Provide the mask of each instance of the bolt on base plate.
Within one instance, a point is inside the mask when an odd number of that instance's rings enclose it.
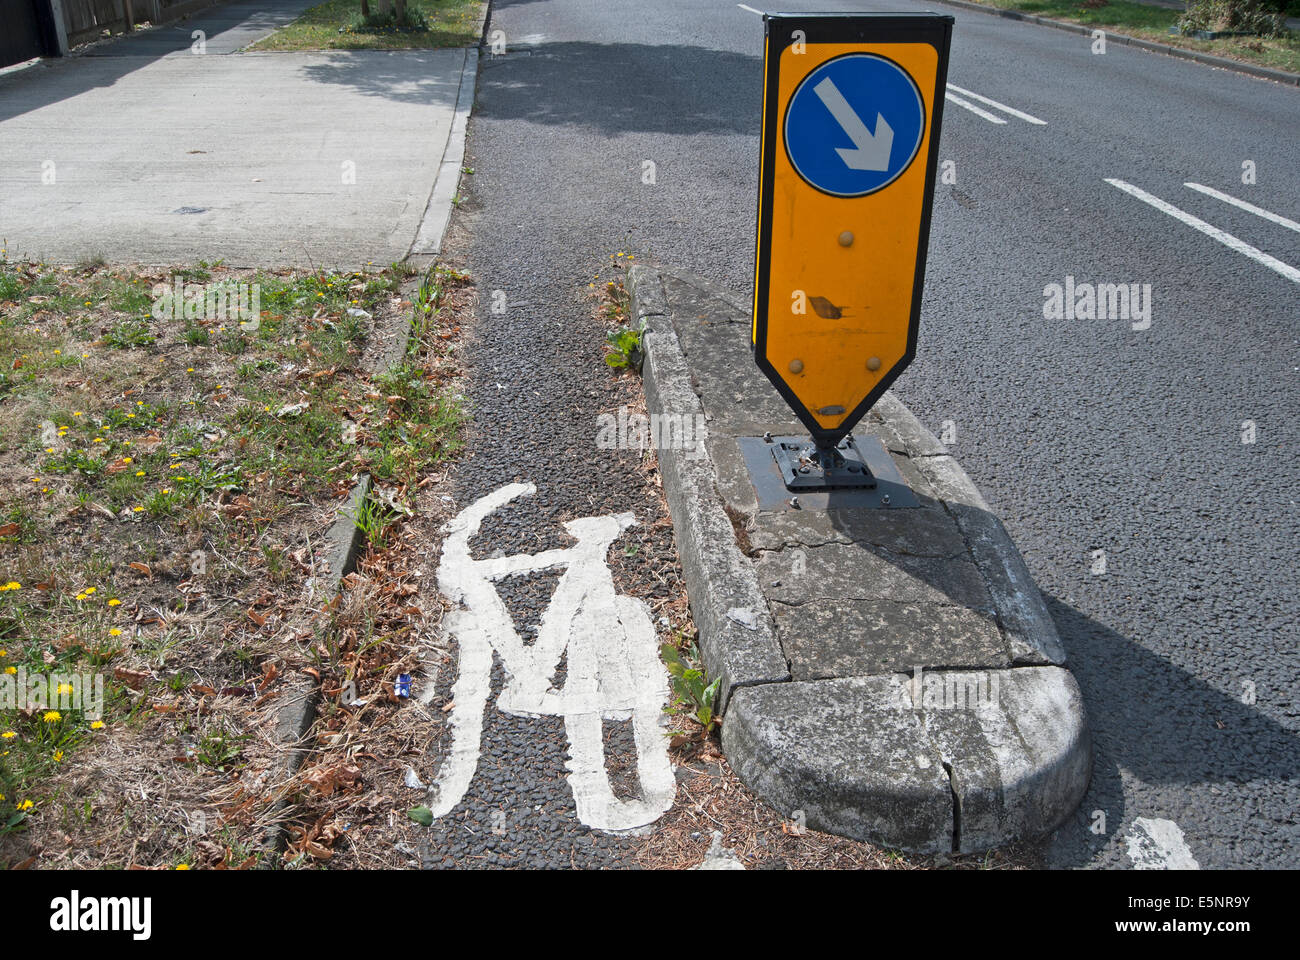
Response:
[[[884,444],[869,434],[846,439],[851,446],[839,450],[840,456],[851,452],[854,462],[865,465],[869,485],[862,485],[863,473],[845,473],[856,478],[857,485],[787,486],[778,448],[786,447],[785,458],[795,465],[795,473],[802,479],[814,478],[815,474],[810,465],[809,474],[797,474],[797,466],[803,463],[797,451],[815,446],[808,436],[738,437],[737,441],[760,510],[893,509],[919,507],[918,498],[907,484]]]
[[[876,480],[852,436],[847,436],[834,446],[819,447],[811,440],[791,442],[773,440],[772,452],[787,488],[793,491],[845,488],[875,488]]]

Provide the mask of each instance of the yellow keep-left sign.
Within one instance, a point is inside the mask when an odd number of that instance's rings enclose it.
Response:
[[[914,357],[952,21],[949,15],[771,15],[766,18],[765,72],[753,338],[755,360],[816,438],[834,440],[846,434]]]

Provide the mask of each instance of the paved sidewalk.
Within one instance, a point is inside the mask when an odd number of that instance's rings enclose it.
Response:
[[[307,9],[317,4],[321,0],[244,0],[240,2],[217,5],[181,19],[94,44],[80,53],[84,56],[141,56],[190,55],[194,31],[202,31],[206,54],[231,54],[253,43],[277,29],[292,22]]]
[[[224,260],[231,265],[304,265],[348,267],[403,258],[416,238],[447,146],[462,82],[473,83],[474,61],[467,49],[293,53],[229,53],[257,39],[301,5],[300,0],[261,14],[242,4],[213,11],[170,28],[121,39],[84,56],[49,62],[0,78],[0,233],[11,256],[27,256],[65,263],[100,256],[110,261],[161,264],[193,259]],[[206,23],[211,29],[204,55],[190,54],[188,36]]]

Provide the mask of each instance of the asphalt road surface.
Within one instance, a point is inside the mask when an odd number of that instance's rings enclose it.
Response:
[[[1300,233],[1285,221],[1300,221],[1300,91],[1112,43],[1097,55],[1089,38],[940,5],[789,1],[783,9],[936,10],[956,16],[949,80],[966,106],[949,101],[940,145],[956,181],[937,186],[919,356],[895,389],[951,447],[1019,544],[1053,614],[1084,694],[1097,752],[1092,785],[1078,813],[1048,842],[1047,861],[1057,867],[1132,867],[1135,822],[1169,821],[1160,835],[1205,868],[1300,866],[1300,711],[1297,706],[1300,383]],[[631,509],[653,521],[628,462],[593,456],[594,414],[620,401],[599,370],[599,336],[581,294],[596,265],[618,250],[695,272],[748,295],[752,282],[763,24],[755,13],[721,0],[496,2],[488,29],[504,31],[507,53],[484,58],[469,143],[473,206],[462,216],[469,266],[479,284],[481,341],[473,352],[477,433],[460,503],[517,478],[538,483],[536,503],[511,513],[483,542],[508,553],[552,546],[556,519]],[[488,820],[494,805],[529,810],[529,842],[489,854],[489,863],[612,863],[627,843],[576,827],[564,782],[546,784],[564,758],[559,723],[491,716],[477,782],[431,859],[464,862],[494,846]],[[1078,282],[1150,285],[1151,320],[1045,318],[1045,286]],[[1283,218],[1281,223],[1183,184],[1199,183]],[[489,309],[498,288],[513,306],[502,316]],[[1238,239],[1234,246],[1194,225],[1203,222]],[[654,184],[643,183],[644,160],[655,161]],[[1245,161],[1252,161],[1256,183],[1241,182]]]

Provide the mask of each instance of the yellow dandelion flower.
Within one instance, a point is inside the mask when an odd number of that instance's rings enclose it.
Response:
[[[17,805],[17,810],[21,812],[25,812],[33,808],[33,802],[30,800],[25,800]]]
[[[108,631],[110,636],[115,637],[120,636],[122,632],[120,628],[112,628]]]
[[[135,475],[139,477],[145,476],[145,471],[141,470],[137,471]]]
[[[63,759],[64,753],[62,750],[56,750],[53,755],[54,762],[58,763]]]
[[[57,691],[58,695],[71,695],[74,691],[73,687],[69,682],[64,684],[58,684]]]
[[[100,720],[96,720],[89,725],[92,730],[99,730],[104,728],[105,724]]]
[[[50,710],[44,713],[42,720],[45,723],[50,724],[60,722],[62,717],[59,711]]]
[[[175,869],[179,871],[187,871],[190,869],[189,865],[184,863],[179,863]]]
[[[133,508],[133,512],[143,512],[144,508],[141,506],[137,506]]]
[[[17,671],[16,667],[9,666],[3,671],[8,675],[16,675]]]
[[[108,601],[108,606],[113,607],[120,605],[122,601],[117,598],[113,598]]]
[[[0,739],[12,739],[17,737],[17,733],[13,731],[6,731],[2,734],[0,734]]]
[[[92,595],[96,592],[97,588],[93,587],[85,589],[84,593],[88,595]]]

